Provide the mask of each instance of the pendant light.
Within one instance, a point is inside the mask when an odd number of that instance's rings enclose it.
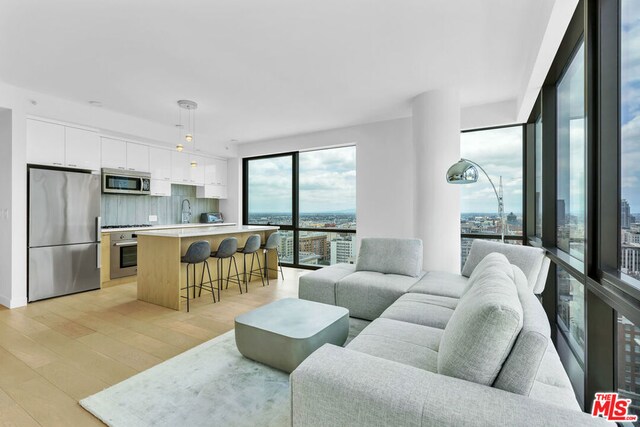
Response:
[[[193,148],[195,152],[195,140],[194,136],[195,132],[195,111],[199,105],[196,102],[188,100],[179,100],[178,103],[179,109],[179,117],[180,123],[178,127],[181,129],[185,129],[184,142],[189,143],[193,143]],[[187,121],[186,126],[182,125],[182,109],[187,109]],[[180,140],[176,146],[176,150],[180,152],[184,150],[184,144]],[[193,160],[189,163],[193,168],[197,167],[197,162]]]

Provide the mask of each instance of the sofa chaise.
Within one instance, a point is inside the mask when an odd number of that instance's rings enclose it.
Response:
[[[294,426],[358,425],[430,426],[457,425],[535,425],[543,426],[608,425],[605,421],[583,413],[576,399],[570,382],[550,338],[550,326],[536,293],[542,292],[549,264],[542,250],[475,240],[461,275],[421,271],[422,245],[418,240],[363,239],[356,266],[340,265],[326,268],[300,277],[300,297],[347,307],[353,316],[372,321],[344,348],[327,344],[312,354],[291,374],[292,422]],[[394,263],[399,255],[410,257]]]

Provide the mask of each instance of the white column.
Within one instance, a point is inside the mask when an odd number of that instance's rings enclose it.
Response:
[[[445,178],[447,169],[460,159],[460,105],[458,91],[447,89],[424,92],[413,99],[413,136],[416,174],[414,207],[415,213],[415,235],[422,240],[424,245],[424,270],[429,271],[435,270],[460,273],[460,192],[458,186],[447,183]]]

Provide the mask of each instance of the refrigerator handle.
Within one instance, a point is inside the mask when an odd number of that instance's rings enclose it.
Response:
[[[101,222],[101,217],[99,216],[97,217],[96,218],[96,240],[97,242],[101,242],[101,227],[102,229]]]
[[[101,269],[101,250],[102,252],[101,244],[98,243],[97,245],[97,249],[96,254],[97,252],[96,267],[97,269]]]

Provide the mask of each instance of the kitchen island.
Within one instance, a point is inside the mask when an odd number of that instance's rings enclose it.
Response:
[[[208,241],[213,251],[217,250],[221,241],[228,237],[237,237],[239,247],[244,246],[247,238],[253,234],[260,234],[263,245],[269,235],[277,231],[279,227],[273,226],[227,226],[217,227],[179,228],[137,232],[138,246],[138,256],[137,295],[140,300],[178,310],[187,302],[182,296],[186,296],[185,291],[180,290],[186,286],[186,264],[182,264],[180,259],[186,252],[191,243],[202,240]],[[277,278],[277,261],[276,254],[271,252],[267,260],[270,278]],[[210,259],[209,263],[215,288],[217,276],[214,259]],[[238,253],[237,258],[238,269],[241,275],[243,271],[242,255]],[[199,285],[203,264],[196,267],[196,277]],[[229,260],[224,260],[223,266],[224,278],[226,276]],[[208,292],[201,297],[212,298]],[[260,251],[261,262],[265,261]],[[193,269],[190,276],[192,280]]]

